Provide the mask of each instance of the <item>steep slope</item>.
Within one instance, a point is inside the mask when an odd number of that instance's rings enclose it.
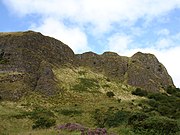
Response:
[[[66,63],[72,63],[74,55],[73,51],[66,45],[59,41],[55,39],[48,37],[42,35],[42,34],[30,31],[25,32],[5,33],[0,33],[0,52],[1,56],[0,71],[0,95],[2,98],[13,99],[17,99],[27,92],[36,90],[41,92],[46,95],[53,95],[56,91],[56,83],[53,74],[52,69],[52,65],[57,65],[59,66]]]
[[[143,88],[149,91],[153,91],[156,92],[160,90],[161,89],[165,89],[169,86],[174,86],[172,79],[168,73],[166,69],[158,60],[153,54],[144,54],[140,52],[138,52],[131,57],[130,60],[127,72],[127,83],[130,85]]]
[[[92,52],[88,52],[83,54],[79,54],[75,55],[71,49],[60,41],[50,37],[44,36],[40,33],[35,32],[31,31],[26,32],[0,33],[0,97],[3,99],[18,99],[29,92],[36,91],[42,93],[47,96],[55,95],[61,91],[61,87],[56,75],[54,75],[54,69],[58,69],[64,65],[69,65],[69,67],[79,68],[80,67],[86,67],[90,69],[94,72],[99,73],[105,75],[109,79],[113,81],[118,82],[125,86],[130,85],[134,87],[140,87],[148,91],[152,91],[157,92],[161,89],[166,88],[171,85],[174,86],[173,82],[171,78],[167,72],[165,68],[157,59],[154,55],[150,54],[137,53],[131,57],[118,56],[118,54],[110,52],[106,52],[101,55],[96,54]]]
[[[92,52],[86,52],[88,53],[80,54],[76,55],[77,58],[80,66],[83,66],[90,67],[95,71],[101,72],[105,74],[107,76],[116,81],[120,81],[122,83],[130,85],[135,87],[139,87],[144,89],[148,91],[157,92],[161,89],[167,88],[169,86],[174,86],[172,79],[165,68],[157,59],[154,55],[150,54],[146,54],[139,52],[135,54],[131,57],[119,56],[118,54],[111,52],[106,52],[101,55],[96,54]]]
[[[93,134],[102,131],[108,132],[107,134],[125,135],[130,134],[179,134],[180,130],[180,116],[179,112],[180,108],[180,93],[178,88],[168,87],[169,85],[174,86],[171,78],[162,64],[157,59],[153,54],[146,54],[139,52],[130,57],[121,56],[112,52],[106,52],[101,55],[90,52],[76,55],[68,46],[57,40],[32,31],[27,32],[5,33],[0,33],[0,124],[0,134],[7,134],[14,135],[18,134],[29,135],[29,134],[38,135],[47,134],[45,135],[60,134],[70,135],[79,134]],[[137,88],[138,87],[144,88],[144,90]],[[80,130],[83,126],[85,130]],[[161,93],[162,89],[166,90]],[[17,100],[16,102],[9,100]]]

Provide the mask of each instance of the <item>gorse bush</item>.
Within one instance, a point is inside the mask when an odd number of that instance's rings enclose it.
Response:
[[[180,109],[180,99],[178,97],[174,96],[169,96],[165,94],[157,93],[152,93],[148,95],[149,100],[146,102],[151,106],[151,110],[154,110],[160,113],[161,115],[166,116],[170,118],[176,118],[180,117],[179,113],[178,113]]]
[[[27,113],[27,114],[29,117],[29,118],[33,119],[37,119],[41,117],[55,117],[54,113],[51,111],[40,107],[36,107],[36,108],[32,110],[32,111]]]
[[[27,112],[23,112],[20,114],[12,117],[19,118],[17,119],[22,118],[28,118],[32,120],[33,122],[32,128],[34,129],[39,128],[48,128],[55,125],[56,121],[54,117],[55,117],[54,113],[51,111],[40,107],[36,107],[31,111]]]
[[[110,98],[115,96],[116,95],[112,92],[110,91],[105,94],[109,97],[110,97]]]
[[[178,88],[174,88],[176,87],[169,86],[166,90],[168,94],[170,94],[177,97],[180,97],[180,89]]]
[[[121,124],[127,123],[128,118],[130,113],[125,111],[120,111],[120,110],[116,112],[112,115],[110,115],[110,116],[107,120],[106,125],[109,127],[117,127]]]
[[[138,113],[134,113],[129,117],[128,122],[128,124],[131,125],[135,133],[141,134],[145,134],[149,135],[153,134],[162,135],[168,135],[173,134],[179,131],[179,128],[176,120],[171,119],[166,117],[158,116],[149,116],[148,114],[141,112],[136,112]]]
[[[144,90],[141,89],[141,88],[137,88],[133,91],[132,92],[133,95],[142,96],[147,96],[148,94],[148,92]]]
[[[108,127],[116,127],[123,123],[124,123],[128,120],[129,112],[123,111],[113,107],[108,107],[110,108],[106,108],[96,109],[94,112],[93,117],[96,123],[96,126],[101,128]]]
[[[40,128],[49,128],[55,125],[56,121],[55,119],[47,117],[46,115],[46,117],[42,116],[36,119],[35,120],[32,126],[33,129]]]
[[[72,115],[81,115],[82,113],[82,111],[81,110],[69,109],[62,109],[64,110],[60,110],[59,113],[67,116]]]
[[[97,92],[95,90],[99,89],[100,87],[97,80],[93,79],[81,78],[78,79],[80,80],[79,84],[74,85],[72,88],[74,90],[81,92]]]
[[[132,114],[131,115],[128,120],[128,124],[130,125],[134,125],[133,126],[140,122],[141,122],[149,117],[146,113],[140,112],[136,112]]]
[[[179,132],[179,130],[178,126],[177,121],[170,119],[169,119],[166,117],[150,117],[146,119],[145,120],[140,122],[133,125],[136,132],[137,131],[144,131],[157,134],[162,135],[168,135],[176,133],[178,130]]]

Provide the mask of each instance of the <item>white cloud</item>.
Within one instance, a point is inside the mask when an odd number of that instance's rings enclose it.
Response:
[[[158,34],[156,35],[164,36],[168,36],[170,33],[171,32],[167,29],[162,29],[156,33]]]
[[[153,19],[155,17],[160,16],[173,9],[180,6],[180,0],[144,0],[146,1],[138,0],[123,0],[119,1],[115,0],[75,0],[77,1],[71,0],[3,0],[5,4],[9,7],[10,11],[14,11],[17,14],[22,15],[33,14],[37,14],[41,15],[45,17],[49,16],[61,19],[69,19],[73,22],[84,25],[90,22],[98,31],[107,32],[111,27],[109,26],[113,23],[121,22],[122,23],[130,24],[134,22],[138,19],[144,17]]]
[[[86,34],[78,28],[77,27],[69,28],[64,25],[64,24],[57,20],[50,18],[46,19],[45,19],[43,23],[39,26],[31,26],[31,29],[42,32],[42,33],[46,35],[51,36],[60,40],[72,48],[75,53],[82,53],[82,52],[90,50],[90,48],[88,46]]]
[[[160,39],[158,42],[157,40],[156,47],[159,49],[166,49],[173,46],[174,44],[172,40],[168,38],[164,38]]]
[[[155,48],[160,49],[165,49],[163,50],[178,46],[180,45],[180,33],[176,33],[175,35],[170,35],[170,32],[166,29],[162,29],[164,30],[160,30],[157,34],[159,38],[157,40],[155,44]]]
[[[108,50],[117,52],[121,52],[127,49],[129,44],[132,42],[131,37],[129,36],[117,33],[118,34],[115,34],[108,39]]]
[[[176,86],[180,87],[180,74],[179,70],[180,64],[178,60],[180,57],[180,46],[179,46],[169,49],[158,52],[155,53],[155,54],[159,59],[165,66],[167,69],[169,73],[172,77]]]

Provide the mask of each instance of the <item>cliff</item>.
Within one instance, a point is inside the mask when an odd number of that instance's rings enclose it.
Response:
[[[131,57],[119,56],[118,54],[111,52],[106,52],[101,55],[92,52],[88,52],[81,54],[76,54],[66,45],[60,41],[50,37],[45,36],[40,33],[30,31],[25,32],[0,33],[0,97],[4,99],[9,99],[11,100],[18,99],[25,95],[30,91],[36,91],[42,93],[46,96],[56,95],[55,94],[62,90],[61,89],[55,75],[54,76],[53,68],[58,68],[64,65],[75,67],[86,67],[90,68],[93,72],[97,72],[103,74],[112,80],[123,84],[128,85],[135,87],[139,87],[152,92],[157,92],[170,86],[174,86],[171,76],[168,73],[166,69],[158,60],[153,54],[146,54],[139,52],[135,54]]]

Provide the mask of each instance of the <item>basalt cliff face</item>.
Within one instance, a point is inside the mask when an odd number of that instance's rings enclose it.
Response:
[[[121,82],[132,86],[139,87],[151,92],[157,92],[162,88],[166,88],[169,86],[174,86],[172,79],[168,73],[166,69],[158,60],[153,54],[146,54],[139,52],[138,52],[131,57],[119,56],[118,54],[111,52],[106,52],[101,55],[98,55],[92,52],[76,55],[77,59],[78,59],[79,65],[84,66],[90,67],[96,71],[102,72],[107,76],[112,78],[116,81],[120,81]]]
[[[89,52],[81,54],[76,54],[66,45],[60,41],[50,37],[45,36],[40,33],[35,32],[31,31],[26,32],[0,33],[0,98],[13,100],[14,99],[18,99],[25,95],[30,91],[36,91],[42,93],[46,96],[54,95],[60,91],[56,77],[53,72],[53,68],[58,68],[64,65],[75,67],[88,67],[94,72],[102,73],[103,74],[112,80],[128,85],[135,87],[139,87],[144,89],[148,91],[157,92],[169,86],[174,86],[172,79],[165,68],[157,59],[154,55],[150,54],[146,54],[139,52],[130,57],[119,56],[118,54],[111,52],[106,52],[101,55],[96,54],[92,52]]]

